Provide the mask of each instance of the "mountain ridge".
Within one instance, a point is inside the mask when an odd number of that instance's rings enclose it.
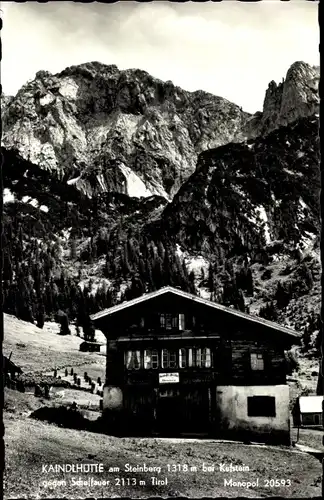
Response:
[[[3,146],[17,149],[21,156],[46,169],[53,170],[60,177],[64,177],[88,196],[111,190],[138,197],[155,195],[162,196],[169,202],[184,181],[194,172],[198,156],[202,151],[215,148],[231,142],[241,142],[267,133],[300,117],[312,115],[318,108],[318,98],[315,90],[318,85],[317,70],[305,63],[296,62],[288,70],[286,80],[278,86],[272,81],[267,91],[262,112],[251,115],[238,106],[225,99],[201,90],[189,93],[169,81],[164,82],[139,69],[120,70],[115,66],[93,62],[69,67],[55,75],[45,71],[38,71],[34,80],[26,83],[14,97],[6,97],[3,101]]]

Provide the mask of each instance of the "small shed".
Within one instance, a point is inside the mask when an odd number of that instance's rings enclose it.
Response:
[[[295,418],[295,425],[299,425],[303,427],[308,426],[323,426],[323,406],[324,396],[302,396],[297,399]]]
[[[80,344],[79,350],[85,352],[100,352],[100,348],[102,344],[95,342],[85,341]]]

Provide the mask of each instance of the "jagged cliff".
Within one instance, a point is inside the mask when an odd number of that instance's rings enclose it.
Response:
[[[246,128],[247,135],[254,137],[267,134],[281,126],[285,126],[300,118],[311,116],[319,113],[319,90],[318,92],[320,74],[319,67],[310,65],[306,63],[298,61],[291,65],[287,72],[286,77],[279,85],[275,81],[271,81],[266,92],[264,102],[262,113],[256,113],[249,121]]]
[[[294,124],[279,128],[265,137],[239,144],[229,144],[200,154],[196,170],[180,189],[171,203],[167,205],[157,226],[159,231],[163,230],[185,248],[202,251],[208,255],[218,253],[223,257],[249,252],[255,254],[266,245],[275,240],[284,240],[286,244],[294,247],[303,246],[303,242],[313,240],[319,233],[319,193],[320,187],[318,121],[316,117],[298,119]]]
[[[56,75],[43,71],[38,72],[34,80],[24,85],[13,99],[9,100],[3,115],[3,145],[9,149],[16,148],[22,157],[45,169],[50,169],[91,196],[95,192],[114,190],[133,196],[162,195],[169,200],[195,169],[197,156],[201,151],[219,146],[242,138],[242,127],[250,116],[233,103],[202,91],[187,92],[169,82],[162,82],[139,70],[120,71],[116,66],[108,66],[98,63],[89,63],[68,68]]]

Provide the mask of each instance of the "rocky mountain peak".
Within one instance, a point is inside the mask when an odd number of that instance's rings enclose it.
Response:
[[[6,108],[3,118],[4,130],[3,145],[9,149],[15,148],[22,157],[45,169],[56,172],[60,177],[76,183],[79,188],[90,196],[94,193],[116,189],[132,196],[150,196],[154,194],[162,196],[169,200],[194,170],[198,154],[204,150],[242,139],[242,127],[250,116],[238,106],[226,100],[201,91],[190,93],[174,85],[170,81],[164,82],[139,69],[120,70],[114,65],[106,65],[96,62],[69,67],[55,75],[45,71],[38,71],[34,80],[24,85]]]
[[[318,90],[319,80],[319,67],[310,65],[301,61],[297,61],[291,65],[287,72],[286,77],[283,81],[278,84],[274,81],[270,82],[267,90],[265,96],[263,108],[263,113],[258,113],[250,120],[249,127],[249,132],[251,136],[265,135],[281,126],[285,126],[297,120],[297,119],[314,115],[319,112],[319,94]]]

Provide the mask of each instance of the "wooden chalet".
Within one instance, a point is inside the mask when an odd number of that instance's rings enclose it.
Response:
[[[106,382],[104,387],[103,410],[106,415],[119,415],[125,426],[135,431],[136,426],[158,435],[189,435],[199,434],[222,438],[233,438],[290,443],[289,414],[289,388],[286,382],[287,367],[284,352],[294,344],[299,343],[300,335],[294,331],[275,323],[221,305],[169,286],[159,290],[106,309],[91,316],[96,328],[101,330],[107,338]]]

